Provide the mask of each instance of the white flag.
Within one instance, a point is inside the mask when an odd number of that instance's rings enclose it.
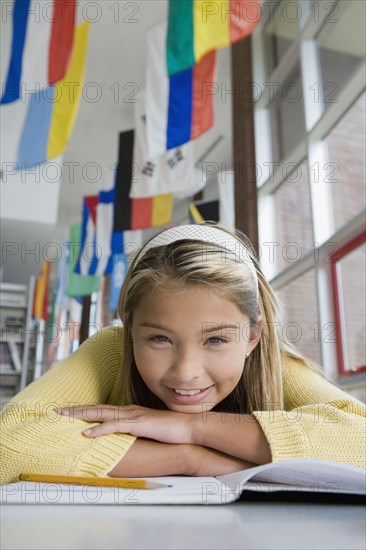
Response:
[[[130,198],[144,198],[167,193],[173,193],[175,197],[180,198],[191,197],[204,187],[204,181],[196,177],[194,165],[194,156],[193,143],[189,142],[179,147],[172,149],[153,159],[148,159],[145,98],[142,93],[135,108],[135,131],[133,161],[133,169]]]
[[[228,170],[226,171],[220,171],[218,175],[219,198],[220,202],[220,224],[224,227],[230,230],[234,229],[235,225],[235,219],[234,176],[234,172]]]

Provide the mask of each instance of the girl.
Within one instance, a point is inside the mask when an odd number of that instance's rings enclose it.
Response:
[[[4,410],[2,428],[2,483],[15,482],[20,471],[97,476],[145,477],[178,474],[200,476],[225,474],[263,463],[301,457],[324,459],[365,466],[365,406],[322,378],[311,363],[284,340],[279,323],[278,305],[271,288],[261,272],[249,242],[241,233],[231,234],[216,225],[184,225],[163,230],[143,247],[132,262],[122,289],[119,306],[123,327],[108,327],[89,339],[75,352],[17,395]]]

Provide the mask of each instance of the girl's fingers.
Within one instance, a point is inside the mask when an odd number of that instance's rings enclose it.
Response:
[[[70,416],[88,422],[103,422],[112,421],[117,422],[121,420],[134,417],[138,410],[133,410],[129,407],[117,407],[105,405],[84,405],[86,406],[74,407],[69,407],[56,409],[57,413],[63,416]]]
[[[55,409],[57,413],[63,416],[68,416],[72,417],[89,422],[94,421],[103,421],[103,419],[107,420],[112,412],[100,406],[83,406],[81,407],[68,407],[59,409]]]
[[[123,426],[119,426],[117,422],[105,422],[88,429],[84,430],[83,433],[86,437],[95,437],[108,434],[115,433],[126,433],[126,430],[123,430]]]

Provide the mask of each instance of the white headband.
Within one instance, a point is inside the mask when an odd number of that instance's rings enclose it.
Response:
[[[166,229],[147,242],[137,255],[135,265],[141,260],[148,250],[152,248],[168,245],[179,240],[198,240],[214,244],[225,250],[233,253],[238,254],[239,262],[244,263],[249,267],[253,278],[256,284],[257,296],[258,294],[258,279],[256,269],[248,250],[240,241],[233,236],[217,227],[197,224],[187,224]]]

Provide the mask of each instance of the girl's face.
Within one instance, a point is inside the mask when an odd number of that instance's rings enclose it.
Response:
[[[133,316],[133,343],[134,355],[137,368],[146,385],[172,411],[187,413],[197,413],[210,410],[232,392],[238,383],[243,370],[246,354],[254,349],[259,339],[259,332],[250,335],[249,318],[221,293],[203,286],[187,287],[180,283],[172,281],[162,289],[158,289],[142,299]]]

